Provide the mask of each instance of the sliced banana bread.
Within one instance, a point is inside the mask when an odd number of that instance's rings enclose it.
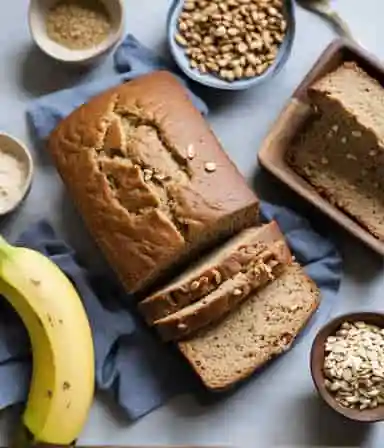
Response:
[[[384,141],[384,124],[382,118],[384,115],[384,90],[382,85],[363,70],[354,62],[346,62],[329,74],[320,79],[309,88],[308,93],[312,103],[316,104],[322,112],[331,115],[338,116],[339,114],[348,115],[354,120],[356,125],[367,132],[372,132],[375,138],[377,144],[383,145]],[[350,133],[356,129],[351,128],[347,137],[351,137]]]
[[[266,249],[268,244],[284,239],[275,221],[265,225],[248,229],[243,231],[193,265],[192,267],[164,288],[139,303],[139,309],[148,323],[152,324],[156,321],[166,317],[197,301],[216,289],[224,282],[238,273],[246,266],[259,254]],[[287,250],[285,245],[283,251]]]
[[[164,318],[159,320],[154,323],[156,329],[164,340],[179,340],[214,322],[218,321],[223,317],[234,309],[242,302],[247,299],[250,293],[264,286],[273,281],[283,272],[284,266],[290,262],[289,250],[281,246],[286,246],[283,241],[279,241],[263,252],[254,259],[236,275],[223,283],[215,290],[201,299]],[[288,254],[283,259],[280,255],[283,251]]]
[[[207,388],[214,390],[223,390],[246,378],[274,357],[288,349],[297,335],[307,322],[318,306],[320,298],[319,290],[297,263],[292,263],[284,269],[283,274],[264,288],[248,297],[240,306],[218,324],[212,326],[197,333],[193,338],[178,343],[179,348]]]
[[[347,63],[316,83],[309,91],[309,95],[318,112],[304,126],[293,141],[286,155],[287,163],[299,174],[312,184],[319,193],[379,239],[384,241],[384,126],[381,121],[381,117],[384,112],[384,90],[378,82],[371,78],[353,63]]]

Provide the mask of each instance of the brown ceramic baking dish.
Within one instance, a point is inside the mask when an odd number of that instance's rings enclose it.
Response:
[[[384,86],[384,66],[365,50],[343,39],[337,39],[330,44],[298,87],[264,140],[258,155],[260,165],[267,170],[296,192],[378,253],[384,256],[384,244],[346,214],[319,195],[311,185],[292,170],[285,161],[285,153],[289,146],[292,139],[306,120],[311,112],[307,95],[307,90],[310,85],[323,76],[332,71],[345,61],[354,61],[371,76],[375,78]]]

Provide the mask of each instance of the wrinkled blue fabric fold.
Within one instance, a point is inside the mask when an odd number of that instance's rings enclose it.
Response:
[[[116,304],[116,294],[121,294],[121,289],[108,278],[96,277],[77,261],[74,250],[58,237],[48,222],[41,221],[32,225],[21,235],[17,243],[37,250],[49,257],[63,270],[73,283],[82,299],[92,328],[96,357],[96,380],[98,389],[110,393],[125,411],[128,419],[135,420],[161,405],[176,394],[196,391],[200,386],[191,371],[176,350],[164,345],[142,323],[132,311],[122,307],[105,307],[110,302]],[[34,101],[28,107],[27,116],[37,137],[42,140],[46,138],[59,121],[91,97],[108,88],[159,68],[172,70],[167,64],[142,45],[132,36],[128,36],[114,54],[115,74],[101,80],[50,94]],[[262,202],[262,215],[265,221],[276,220],[284,233],[294,254],[322,291],[322,303],[314,319],[326,319],[330,311],[340,284],[342,264],[339,253],[330,241],[314,232],[306,220],[287,209]],[[27,394],[31,363],[28,337],[19,319],[4,301],[0,301],[0,409],[24,401]],[[204,102],[189,90],[190,98],[203,115],[208,112]],[[187,88],[188,83],[180,78]]]

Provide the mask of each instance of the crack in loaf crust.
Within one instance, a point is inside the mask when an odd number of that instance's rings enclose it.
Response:
[[[135,292],[149,285],[174,264],[186,258],[187,251],[197,252],[242,229],[254,224],[258,214],[258,200],[236,168],[221,148],[216,138],[199,112],[192,104],[184,87],[168,72],[156,72],[107,91],[78,109],[59,125],[50,138],[48,146],[60,174],[87,226],[128,291]],[[216,169],[211,173],[205,169],[207,163],[214,163]]]

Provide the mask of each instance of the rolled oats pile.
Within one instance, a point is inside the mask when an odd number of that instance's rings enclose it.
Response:
[[[175,37],[176,42],[183,48],[192,68],[199,70],[201,74],[210,73],[230,82],[241,79],[254,77],[264,73],[276,58],[279,48],[285,37],[287,24],[283,14],[283,0],[186,0],[179,18],[178,31]]]
[[[326,377],[325,386],[335,397],[338,402],[345,407],[363,410],[369,408],[376,408],[384,403],[384,329],[364,322],[355,322],[351,323],[345,322],[334,336],[329,336],[326,341],[325,348],[324,372]]]

